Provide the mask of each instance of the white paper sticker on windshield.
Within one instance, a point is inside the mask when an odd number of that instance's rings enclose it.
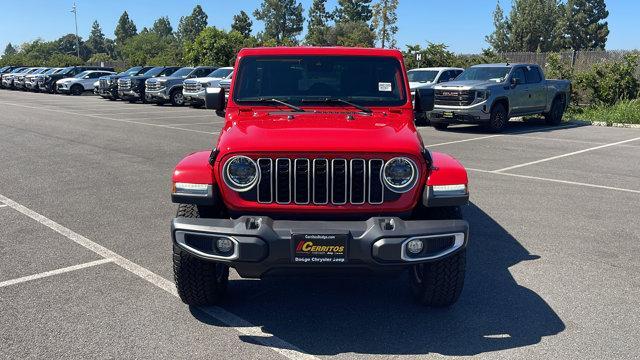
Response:
[[[378,87],[380,92],[391,92],[392,90],[392,85],[391,83],[383,82],[379,82]]]

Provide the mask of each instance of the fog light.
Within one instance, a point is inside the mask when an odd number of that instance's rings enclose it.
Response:
[[[219,252],[224,254],[229,253],[233,250],[233,243],[230,239],[226,238],[218,238],[216,242],[216,247]]]
[[[424,246],[423,241],[418,239],[410,240],[407,244],[407,249],[410,253],[415,254],[419,254],[422,250]]]

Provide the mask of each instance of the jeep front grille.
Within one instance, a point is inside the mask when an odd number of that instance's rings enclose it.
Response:
[[[351,204],[355,205],[370,204],[381,204],[384,200],[386,191],[381,179],[381,172],[385,161],[381,159],[352,159],[336,158],[332,159],[320,158],[311,159],[307,158],[298,158],[294,159],[286,158],[259,158],[257,162],[260,173],[260,179],[256,187],[256,201],[260,203],[334,205],[340,205]],[[396,197],[390,193],[388,197]]]
[[[472,104],[475,99],[475,91],[465,90],[435,90],[435,105],[452,106],[468,106]]]

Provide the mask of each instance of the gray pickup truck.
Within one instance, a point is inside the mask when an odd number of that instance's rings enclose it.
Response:
[[[427,115],[432,125],[438,130],[445,130],[449,124],[480,124],[494,132],[500,132],[504,130],[510,118],[519,116],[543,114],[548,125],[559,125],[570,99],[571,83],[567,80],[546,80],[543,71],[537,64],[503,64],[488,64],[472,66],[453,81],[436,85],[434,89],[434,109]]]
[[[145,95],[148,101],[161,105],[168,102],[175,106],[180,106],[184,105],[185,99],[183,95],[183,83],[185,79],[195,78],[199,78],[208,74],[215,70],[217,67],[206,66],[194,67],[185,67],[178,70],[170,76],[153,78],[146,80],[146,88]]]

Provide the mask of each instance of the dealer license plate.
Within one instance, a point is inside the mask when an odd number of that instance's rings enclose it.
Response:
[[[347,250],[348,234],[292,234],[292,262],[296,263],[315,264],[338,264],[347,262]]]

